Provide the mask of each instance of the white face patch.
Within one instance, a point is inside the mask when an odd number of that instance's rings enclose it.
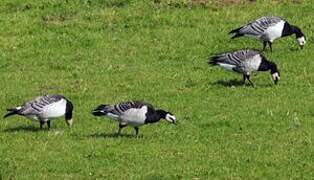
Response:
[[[176,123],[176,117],[175,116],[168,113],[165,118],[168,122],[172,123]]]
[[[272,78],[275,82],[275,80],[280,80],[280,77],[278,73],[277,72],[273,74],[272,73]]]
[[[304,46],[306,44],[305,37],[303,36],[298,38],[297,39],[298,43],[300,46]]]
[[[70,127],[71,127],[73,123],[73,119],[69,119],[71,120],[66,120],[67,125]]]

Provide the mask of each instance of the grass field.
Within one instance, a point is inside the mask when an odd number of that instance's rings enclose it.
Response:
[[[153,1],[107,0],[53,0],[47,1],[31,0],[27,2],[20,0],[2,0],[0,7],[0,79],[1,83],[0,100],[0,107],[4,115],[6,109],[43,94],[58,93],[67,96],[75,104],[74,125],[72,129],[67,128],[63,118],[53,121],[51,131],[39,130],[39,124],[17,116],[0,121],[0,179],[184,179],[312,179],[314,175],[314,106],[313,18],[314,6],[311,0],[280,1],[230,2],[157,0]],[[303,50],[299,50],[294,36],[278,40],[273,44],[274,52],[265,51],[265,55],[276,62],[281,73],[281,80],[277,86],[273,85],[269,72],[251,77],[257,88],[233,86],[231,82],[236,79],[241,80],[242,76],[207,65],[208,57],[213,54],[247,47],[261,49],[263,44],[255,39],[243,38],[231,41],[228,31],[262,15],[276,15],[284,17],[301,28],[307,36],[307,44]],[[133,138],[134,131],[131,127],[123,130],[125,137],[113,137],[118,127],[116,123],[106,118],[95,118],[90,113],[93,108],[102,103],[115,103],[131,99],[141,99],[172,112],[177,116],[178,125],[174,126],[163,121],[157,124],[140,127],[140,138]]]

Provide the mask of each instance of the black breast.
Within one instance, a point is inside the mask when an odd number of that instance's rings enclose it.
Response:
[[[153,107],[148,106],[147,109],[147,113],[145,114],[146,118],[145,120],[145,124],[150,123],[154,123],[159,121],[160,119],[160,117],[155,110],[156,109],[151,108]]]
[[[284,27],[282,31],[282,37],[288,36],[293,34],[294,32],[293,33],[293,28],[291,26],[288,22],[285,22],[284,25]]]

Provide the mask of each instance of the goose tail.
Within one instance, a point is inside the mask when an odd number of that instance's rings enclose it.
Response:
[[[243,34],[239,34],[241,33],[239,31],[243,28],[242,27],[235,29],[229,32],[229,34],[234,34],[233,38],[232,36],[231,39],[235,39],[235,38],[243,36]]]
[[[218,62],[218,60],[220,56],[214,56],[210,57],[210,58],[208,62],[209,65],[214,65],[212,66],[218,65],[219,60]]]
[[[101,105],[100,105],[92,111],[92,114],[95,116],[102,116],[107,115],[108,111],[107,110],[109,106],[110,108],[110,105],[107,105],[103,104]]]
[[[19,114],[19,109],[20,111],[21,107],[17,107],[13,108],[10,108],[6,110],[8,111],[7,114],[5,114],[3,118],[6,118],[13,115]]]

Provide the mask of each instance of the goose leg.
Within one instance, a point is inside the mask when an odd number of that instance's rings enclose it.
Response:
[[[139,128],[138,127],[134,127],[136,134],[134,135],[138,136],[139,130]]]
[[[48,119],[47,124],[48,129],[50,129],[51,121],[49,120]]]
[[[45,124],[45,122],[41,120],[39,121],[40,123],[40,128],[43,129]]]
[[[125,125],[121,124],[119,124],[119,129],[117,135],[120,135],[123,128],[127,126],[125,123]]]
[[[250,76],[248,75],[246,75],[246,80],[247,78],[249,82],[252,86],[254,89],[255,86],[250,79]]]
[[[242,81],[243,85],[245,85],[246,77],[247,76],[243,74],[243,83]]]
[[[269,48],[270,46],[270,50],[272,53],[272,42],[268,42]]]
[[[267,43],[266,41],[263,41],[263,51],[265,51]]]

